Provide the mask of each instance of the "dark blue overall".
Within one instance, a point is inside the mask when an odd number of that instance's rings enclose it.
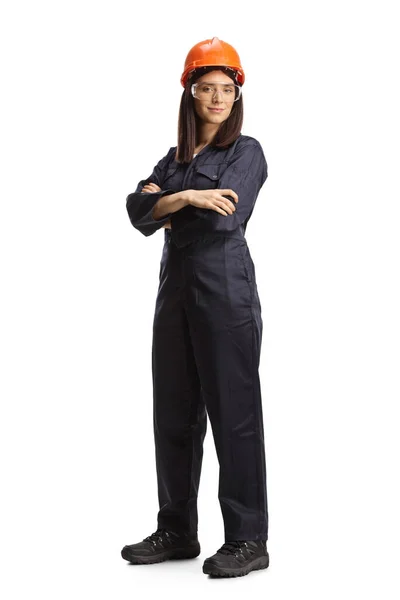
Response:
[[[259,192],[267,177],[267,165],[261,145],[254,137],[241,135],[229,148],[222,150],[207,146],[186,166],[175,161],[173,146],[147,179],[140,181],[135,192],[127,196],[127,209],[132,225],[145,235],[151,235],[171,218],[171,229],[165,229],[153,328],[152,360],[155,445],[159,504],[157,526],[195,534],[198,527],[197,501],[208,413],[220,468],[218,496],[224,523],[225,541],[268,539],[268,521],[264,435],[259,366],[263,324],[254,266],[244,234]],[[216,189],[234,189],[239,199],[234,214],[225,216],[211,209],[201,209],[189,205],[158,220],[152,219],[152,208],[161,196],[186,189]],[[144,193],[140,190],[150,181],[159,185],[162,192]]]

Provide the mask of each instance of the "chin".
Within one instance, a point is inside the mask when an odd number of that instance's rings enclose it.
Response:
[[[210,121],[211,122],[220,122],[220,121],[225,119],[226,117],[225,113],[224,112],[219,114],[215,113],[207,112],[207,113],[204,117],[205,119]]]

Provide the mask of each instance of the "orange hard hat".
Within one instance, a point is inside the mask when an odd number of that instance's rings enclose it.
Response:
[[[184,88],[187,80],[191,72],[197,68],[208,66],[222,66],[231,68],[236,72],[238,85],[243,85],[245,78],[244,72],[241,65],[239,56],[236,50],[229,44],[216,37],[200,42],[191,48],[186,58],[183,73],[181,77],[181,83]]]

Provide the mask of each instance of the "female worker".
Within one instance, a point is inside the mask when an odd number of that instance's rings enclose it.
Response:
[[[224,523],[225,541],[218,551],[204,561],[203,572],[213,575],[228,576],[247,575],[250,571],[267,567],[269,563],[267,548],[268,522],[264,436],[260,383],[258,370],[263,326],[254,265],[244,234],[259,192],[267,177],[267,165],[261,145],[255,138],[241,134],[243,115],[242,86],[245,78],[238,54],[232,46],[215,37],[195,45],[187,55],[181,83],[184,88],[179,112],[178,141],[158,163],[149,177],[139,182],[136,190],[127,196],[127,209],[132,225],[146,237],[164,227],[164,241],[153,327],[152,363],[154,429],[159,507],[156,531],[141,542],[124,546],[122,557],[132,563],[149,564],[173,558],[193,558],[199,555],[197,500],[208,413],[220,467],[218,496]]]

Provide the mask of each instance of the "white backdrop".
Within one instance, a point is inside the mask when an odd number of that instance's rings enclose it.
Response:
[[[138,592],[219,597],[225,585],[231,598],[260,589],[269,599],[308,598],[399,598],[399,490],[398,486],[399,326],[399,39],[394,2],[304,1],[205,3],[169,2],[161,5],[124,1],[14,2],[2,2],[0,16],[1,74],[1,449],[1,597],[8,599],[126,599]],[[122,560],[120,550],[155,531],[158,506],[152,424],[151,331],[164,229],[147,238],[131,227],[124,199],[176,142],[178,110],[182,89],[179,81],[187,52],[197,42],[215,36],[235,46],[245,69],[243,133],[257,138],[263,147],[270,171],[245,234],[256,268],[264,325],[261,366],[268,486],[270,568],[219,584],[202,573],[202,562],[223,544],[223,526],[218,499],[218,468],[211,428],[208,424],[199,497],[199,538],[202,550],[198,559],[135,567]]]

